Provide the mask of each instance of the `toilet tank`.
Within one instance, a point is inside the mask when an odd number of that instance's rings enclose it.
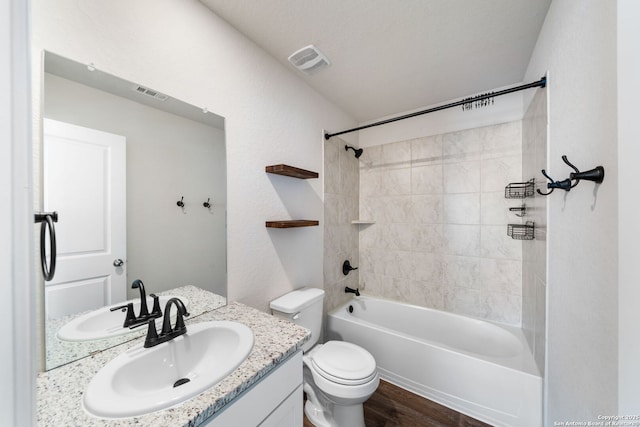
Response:
[[[314,346],[318,341],[320,337],[323,312],[323,306],[324,290],[316,288],[303,288],[290,292],[272,301],[270,307],[273,315],[279,317],[286,319],[310,330],[311,334],[310,340],[305,343],[301,349],[305,352]]]

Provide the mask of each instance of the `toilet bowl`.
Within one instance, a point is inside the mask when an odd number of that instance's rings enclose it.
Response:
[[[272,313],[276,316],[285,318],[311,330],[311,339],[303,345],[304,381],[304,391],[308,397],[304,409],[307,417],[316,427],[365,427],[362,404],[375,392],[379,383],[379,378],[374,357],[363,348],[351,343],[340,341],[329,341],[324,344],[318,344],[322,321],[322,306],[324,290],[314,288],[304,288],[289,293],[271,302]]]
[[[304,409],[308,419],[317,427],[340,427],[344,426],[365,427],[362,404],[372,396],[379,384],[379,378],[374,360],[370,353],[360,347],[350,343],[339,341],[330,341],[323,345],[317,345],[303,357],[305,373],[304,377],[305,381],[304,389],[307,394],[307,402]]]

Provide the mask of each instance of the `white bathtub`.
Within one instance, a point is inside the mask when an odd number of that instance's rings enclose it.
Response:
[[[368,350],[375,357],[381,378],[455,410],[495,426],[540,426],[542,422],[542,381],[523,334],[520,329],[440,311],[396,302],[360,296],[330,313],[327,320],[327,339],[339,339],[357,344]],[[350,305],[354,312],[348,313]]]

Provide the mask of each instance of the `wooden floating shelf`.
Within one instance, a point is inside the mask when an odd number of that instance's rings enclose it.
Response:
[[[320,221],[314,220],[283,220],[281,221],[266,221],[265,226],[268,228],[290,228],[299,227],[318,226]]]
[[[275,174],[291,177],[302,179],[318,178],[319,174],[316,172],[306,170],[283,164],[265,166],[265,172]]]
[[[285,176],[301,179],[319,178],[319,173],[287,165],[283,164],[265,166],[265,172]],[[280,221],[266,221],[264,225],[268,228],[290,228],[301,227],[318,226],[320,221],[314,220],[282,220]]]

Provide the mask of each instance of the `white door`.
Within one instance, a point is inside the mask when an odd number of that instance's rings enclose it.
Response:
[[[57,318],[126,300],[126,141],[125,137],[49,119],[44,119],[43,176],[44,211],[58,211],[58,221],[55,225],[57,245],[57,262],[54,279],[45,283],[45,308],[47,318]],[[118,260],[122,260],[123,264],[117,267]]]

